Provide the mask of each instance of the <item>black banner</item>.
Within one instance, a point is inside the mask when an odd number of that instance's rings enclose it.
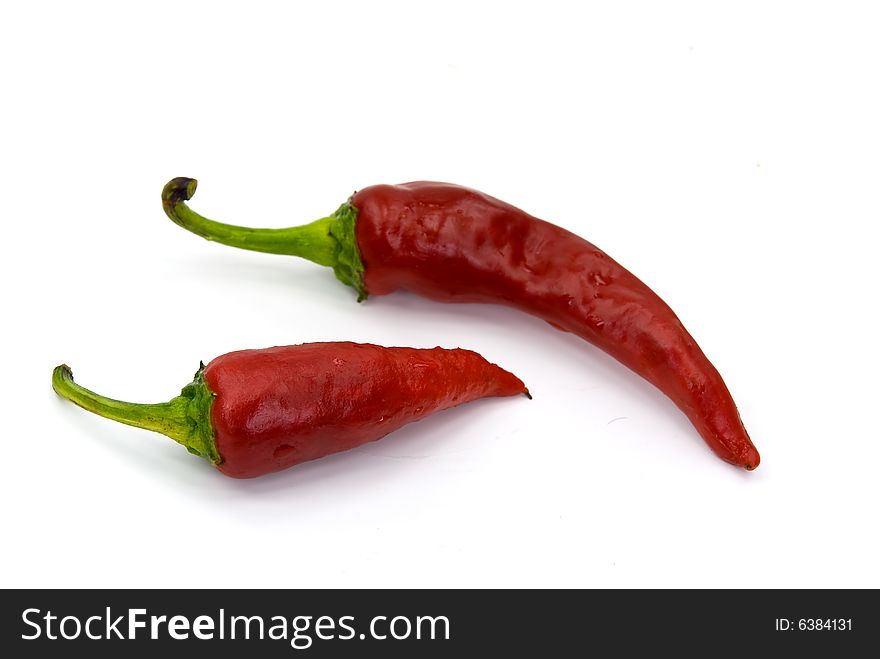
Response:
[[[609,648],[616,656],[647,649],[709,653],[715,650],[827,652],[831,656],[873,646],[880,640],[877,590],[474,590],[7,590],[2,592],[2,647],[8,656],[60,656],[81,650],[91,657],[117,657],[122,652],[159,653],[164,657],[192,657],[194,652],[228,650],[261,657],[333,656],[380,653],[384,656],[443,656],[480,650],[522,653],[566,653]]]

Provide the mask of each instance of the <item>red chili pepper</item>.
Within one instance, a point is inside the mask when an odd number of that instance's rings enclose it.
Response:
[[[493,302],[513,306],[540,317],[558,329],[571,332],[598,346],[663,391],[684,411],[711,449],[722,459],[751,471],[761,460],[742,423],[733,400],[723,380],[674,313],[651,289],[594,245],[564,229],[534,217],[506,203],[472,189],[445,183],[423,182],[368,187],[356,193],[332,215],[304,226],[284,229],[250,229],[207,220],[184,204],[196,190],[195,179],[175,178],[166,185],[162,195],[165,212],[177,224],[209,240],[251,250],[300,256],[333,268],[338,278],[358,290],[359,300],[404,288],[442,302]]]
[[[349,343],[313,343],[300,345],[234,352],[218,357],[200,369],[179,396],[166,403],[147,405],[122,402],[106,398],[75,384],[70,368],[62,364],[53,371],[53,388],[61,396],[90,411],[122,423],[163,433],[185,446],[190,452],[209,459],[224,474],[239,478],[255,477],[374,441],[407,424],[441,410],[484,397],[530,394],[516,376],[489,362],[475,352],[459,349],[421,349]]]

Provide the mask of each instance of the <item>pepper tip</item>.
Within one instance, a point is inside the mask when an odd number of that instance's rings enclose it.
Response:
[[[760,465],[761,459],[757,449],[751,446],[741,463],[744,469],[748,471],[753,471]]]

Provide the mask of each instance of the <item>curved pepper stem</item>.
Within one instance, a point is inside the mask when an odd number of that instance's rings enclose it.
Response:
[[[71,368],[65,364],[54,368],[52,379],[53,388],[58,395],[97,415],[132,426],[161,433],[183,445],[190,452],[205,458],[218,465],[222,460],[217,450],[210,418],[210,407],[213,401],[213,395],[208,389],[202,376],[202,367],[196,374],[194,381],[183,389],[180,395],[168,402],[156,404],[141,404],[125,402],[101,396],[75,383]]]
[[[301,257],[321,265],[331,267],[340,281],[355,288],[358,293],[358,302],[367,298],[363,278],[364,269],[355,237],[355,226],[357,210],[349,201],[345,203],[333,214],[305,225],[279,229],[253,228],[231,225],[210,220],[190,209],[185,202],[193,197],[197,187],[197,180],[179,176],[168,182],[162,192],[163,209],[170,219],[180,226],[208,240],[252,251]]]

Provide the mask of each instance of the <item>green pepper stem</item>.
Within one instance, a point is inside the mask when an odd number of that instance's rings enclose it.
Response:
[[[166,185],[162,193],[163,207],[170,219],[180,226],[208,240],[247,250],[302,257],[323,265],[332,267],[335,263],[336,244],[328,230],[333,217],[325,217],[304,226],[279,229],[266,229],[242,227],[210,220],[189,208],[185,202],[194,195],[197,185],[196,179],[180,177],[172,180]]]
[[[189,208],[185,202],[192,198],[196,190],[197,180],[179,176],[168,182],[162,192],[163,209],[170,219],[180,226],[208,240],[243,249],[260,252],[301,257],[321,265],[333,268],[338,278],[358,291],[360,300],[367,296],[363,283],[363,269],[354,232],[354,226],[357,210],[349,203],[344,204],[333,214],[304,225],[280,229],[252,228],[227,224],[208,219]]]
[[[60,365],[53,371],[53,389],[62,397],[93,413],[122,423],[140,428],[162,433],[178,441],[185,435],[186,428],[185,417],[185,402],[180,396],[166,403],[154,404],[141,404],[125,402],[104,397],[79,385],[74,381],[72,371],[67,365]]]
[[[180,395],[165,403],[151,404],[130,403],[105,397],[81,386],[74,381],[72,370],[64,364],[54,368],[52,379],[53,388],[58,395],[95,414],[128,425],[161,433],[183,445],[191,452],[219,464],[220,460],[215,444],[209,414],[211,395],[201,378],[201,370],[197,373],[195,382],[187,386]]]

